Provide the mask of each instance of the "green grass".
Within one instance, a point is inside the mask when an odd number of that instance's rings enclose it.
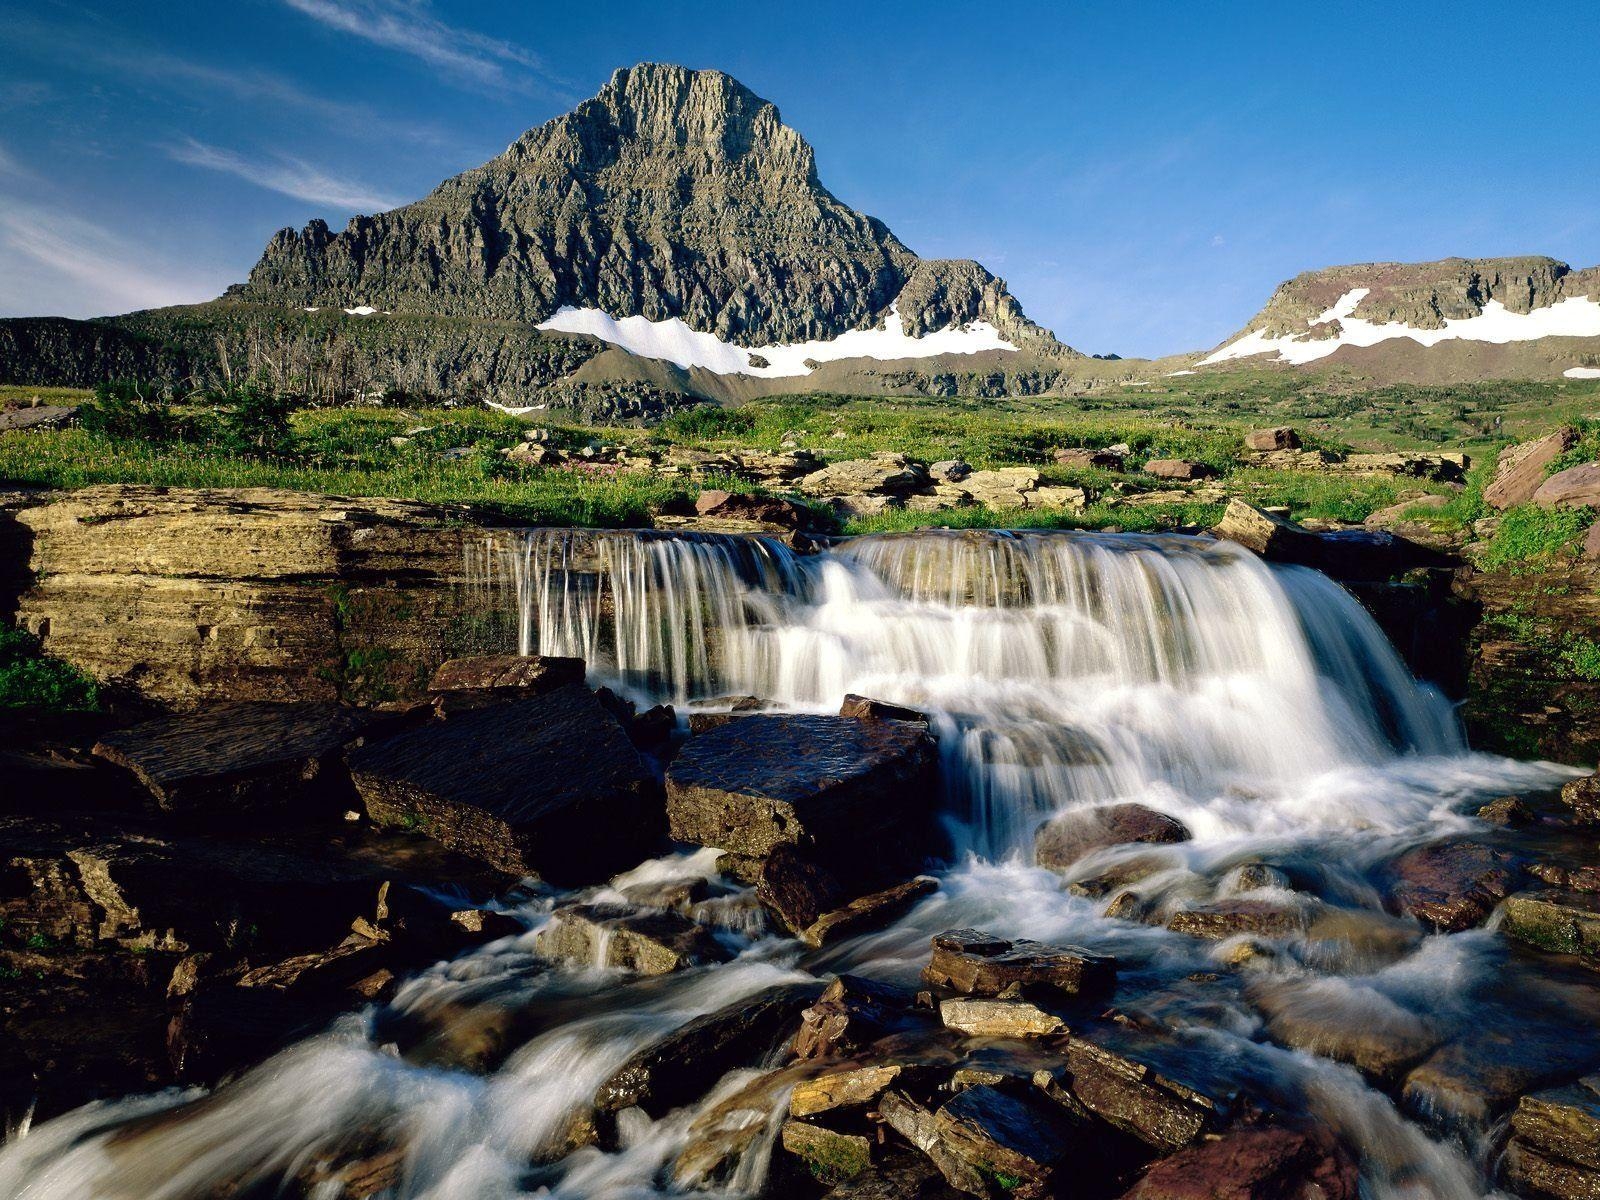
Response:
[[[1588,529],[1596,520],[1592,509],[1547,509],[1529,504],[1508,509],[1502,516],[1497,531],[1480,557],[1480,565],[1489,570],[1537,571],[1558,567],[1575,559]]]
[[[0,710],[39,712],[95,711],[99,705],[98,689],[94,682],[75,668],[57,659],[40,654],[38,640],[23,630],[0,627]]]

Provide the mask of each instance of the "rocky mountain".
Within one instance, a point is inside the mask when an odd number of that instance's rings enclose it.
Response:
[[[523,135],[497,159],[446,181],[425,199],[389,212],[356,218],[339,234],[320,221],[276,234],[246,283],[230,289],[230,297],[257,303],[310,308],[367,306],[386,311],[539,323],[566,307],[599,310],[613,318],[680,319],[691,329],[743,347],[830,340],[848,331],[881,328],[893,306],[911,337],[981,321],[1015,344],[1054,346],[1054,338],[1028,320],[1003,283],[974,261],[921,259],[879,222],[844,205],[819,182],[813,148],[765,101],[722,72],[647,64],[618,70],[595,98]]]
[[[1452,258],[1433,262],[1356,264],[1306,272],[1280,285],[1263,309],[1239,332],[1197,365],[1265,357],[1270,361],[1302,365],[1339,355],[1341,363],[1371,362],[1374,354],[1407,356],[1424,347],[1452,354],[1482,346],[1539,345],[1537,355],[1579,361],[1591,347],[1579,343],[1600,338],[1600,266],[1579,271],[1551,257],[1527,256],[1489,259]],[[1586,367],[1572,367],[1582,378]]]

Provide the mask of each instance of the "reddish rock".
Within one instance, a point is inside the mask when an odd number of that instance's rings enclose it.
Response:
[[[1116,471],[1120,471],[1123,464],[1122,456],[1109,451],[1084,448],[1060,448],[1053,452],[1053,459],[1058,465],[1071,468],[1092,468]]]
[[[1124,1200],[1357,1200],[1359,1173],[1350,1156],[1329,1139],[1286,1128],[1243,1129],[1160,1160],[1125,1194]]]
[[[816,1001],[801,1014],[801,1027],[793,1043],[794,1053],[800,1060],[852,1054],[887,1036],[920,1028],[926,1030],[936,1026],[936,1017],[931,1011],[915,1008],[915,996],[907,990],[893,985],[850,975],[841,975],[833,981]]]
[[[1144,465],[1144,472],[1157,478],[1175,481],[1194,481],[1214,476],[1217,472],[1207,464],[1198,461],[1175,459],[1151,459]]]
[[[1525,503],[1532,499],[1543,483],[1547,468],[1578,441],[1577,431],[1569,427],[1561,429],[1536,440],[1509,447],[1499,455],[1494,479],[1484,490],[1484,500],[1490,507],[1501,510]]]
[[[1267,452],[1299,449],[1302,443],[1298,433],[1290,427],[1277,427],[1252,431],[1245,436],[1245,443],[1248,449],[1259,452]]]
[[[1055,869],[1066,869],[1094,851],[1121,844],[1170,844],[1189,840],[1192,835],[1182,822],[1138,803],[1123,803],[1097,808],[1073,810],[1053,818],[1040,827],[1035,836],[1035,855],[1038,865]]]
[[[1575,508],[1600,506],[1600,463],[1586,463],[1562,471],[1543,481],[1534,493],[1532,499],[1535,504],[1547,508]]]
[[[971,929],[948,930],[932,938],[933,958],[923,972],[923,980],[933,987],[950,989],[967,995],[994,996],[1014,986],[1040,986],[1071,996],[1105,990],[1114,982],[1117,960],[1074,946],[1053,946],[1027,940],[1009,940]]]
[[[795,502],[779,498],[712,489],[701,492],[695,502],[695,514],[700,517],[751,523],[787,530],[808,530],[816,527],[816,516],[809,508]]]
[[[1446,841],[1423,846],[1401,855],[1389,868],[1396,881],[1390,891],[1391,904],[1401,913],[1413,916],[1442,932],[1456,932],[1482,925],[1496,905],[1515,890],[1523,869],[1513,855],[1478,842]]]
[[[447,660],[437,668],[429,682],[431,692],[451,692],[466,691],[492,693],[503,697],[541,695],[568,684],[581,684],[585,677],[585,665],[583,659],[533,655],[481,655]]]
[[[863,720],[885,720],[914,722],[926,725],[931,721],[926,712],[853,694],[845,696],[840,709],[840,716]]]
[[[1600,773],[1567,782],[1560,790],[1560,800],[1571,810],[1574,821],[1584,824],[1600,824]]]

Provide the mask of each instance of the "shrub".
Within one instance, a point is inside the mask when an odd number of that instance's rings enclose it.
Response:
[[[255,382],[223,388],[201,398],[214,406],[214,425],[210,439],[230,452],[273,458],[286,457],[292,453],[294,441],[290,426],[290,417],[298,404],[293,397]]]
[[[92,711],[98,708],[98,690],[95,682],[67,663],[41,654],[38,640],[22,629],[0,628],[0,709],[51,711]]]
[[[1528,504],[1507,510],[1482,558],[1482,564],[1486,569],[1533,568],[1556,564],[1575,555],[1578,546],[1596,517],[1592,509],[1548,509]]]
[[[77,419],[85,429],[121,441],[140,441],[163,444],[177,440],[182,430],[182,423],[169,404],[166,394],[157,385],[124,380],[101,384],[95,390],[94,399],[80,408]]]

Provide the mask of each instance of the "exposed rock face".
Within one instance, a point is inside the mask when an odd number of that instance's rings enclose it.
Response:
[[[1504,509],[1529,502],[1543,483],[1547,468],[1562,454],[1576,444],[1578,437],[1577,431],[1569,426],[1535,440],[1509,447],[1499,454],[1494,480],[1484,490],[1484,501],[1495,509]]]
[[[1427,845],[1405,853],[1390,866],[1396,881],[1391,891],[1391,902],[1399,911],[1415,917],[1441,931],[1456,932],[1482,924],[1494,907],[1515,889],[1523,870],[1519,862],[1509,853],[1477,842],[1445,841]]]
[[[974,262],[920,260],[877,221],[847,208],[819,183],[812,148],[779,118],[776,108],[721,72],[646,63],[618,71],[595,98],[520,137],[501,157],[443,183],[422,201],[376,216],[356,218],[338,235],[320,221],[275,235],[247,282],[231,291],[237,298],[292,307],[355,305],[478,319],[539,322],[563,306],[600,308],[617,317],[681,318],[692,328],[747,346],[832,338],[847,330],[879,327],[894,303],[910,335],[984,319],[1013,339],[1049,342],[994,277]]]
[[[995,996],[1017,987],[1044,989],[1069,997],[1108,990],[1115,978],[1116,960],[1075,946],[1058,947],[1027,940],[1006,940],[977,930],[957,929],[938,934],[932,939],[933,955],[922,976],[929,985],[952,990],[966,995]]]
[[[35,584],[19,601],[18,622],[39,635],[47,649],[107,683],[167,702],[194,703],[204,700],[388,700],[405,696],[459,645],[464,545],[483,533],[470,528],[468,510],[403,501],[340,498],[266,489],[177,489],[132,485],[83,488],[19,510],[16,521],[31,534]]]
[[[1349,1156],[1330,1142],[1296,1130],[1267,1128],[1242,1130],[1174,1155],[1154,1165],[1126,1195],[1123,1200],[1355,1200],[1359,1193],[1358,1171]]]
[[[1547,508],[1574,508],[1600,505],[1600,463],[1586,463],[1558,472],[1542,482],[1533,493],[1532,502]]]

